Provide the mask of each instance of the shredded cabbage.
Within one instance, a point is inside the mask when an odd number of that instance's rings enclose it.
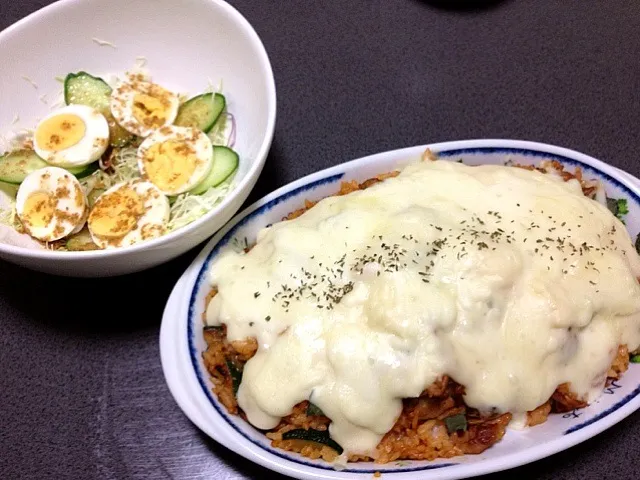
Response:
[[[226,182],[218,186],[210,188],[200,195],[196,195],[188,193],[178,195],[171,207],[169,221],[167,225],[167,233],[173,231],[189,224],[206,214],[218,204],[232,189],[234,185]]]
[[[228,112],[225,108],[210,132],[207,135],[214,145],[232,147],[235,139],[235,121],[232,114]],[[208,85],[204,92],[205,93],[217,93],[222,94],[223,90],[223,81],[221,78],[216,86],[211,79],[208,79]]]
[[[103,46],[107,46],[116,49],[117,47],[114,43],[101,39],[94,37],[92,39],[93,42],[102,47]]]
[[[225,110],[216,122],[214,126],[207,135],[213,144],[214,145],[227,146],[231,136],[233,126],[231,121],[230,115]]]
[[[213,84],[215,83],[209,78],[208,79],[208,83],[207,87],[204,91],[204,93],[222,93],[223,87],[223,81],[224,80],[220,79],[217,86]]]
[[[34,81],[29,77],[25,75],[22,75],[21,78],[27,82],[31,84],[34,89],[38,89],[38,86],[36,82]]]
[[[0,224],[6,225],[14,228],[18,227],[15,200],[15,196],[17,192],[17,186],[0,182]]]
[[[30,129],[19,129],[18,131],[11,132],[7,135],[0,135],[0,155],[14,150],[28,147],[31,143],[34,131]]]
[[[15,215],[15,205],[12,201],[12,204],[10,208],[0,208],[0,223],[7,226],[14,227],[15,221],[14,223]]]
[[[80,180],[81,185],[87,196],[93,189],[108,189],[117,184],[140,178],[136,156],[137,149],[133,147],[125,147],[115,151],[112,166],[113,173],[106,173],[103,169],[104,166],[101,161],[101,168],[97,170],[91,175]]]
[[[140,174],[137,161],[137,149],[133,147],[125,147],[117,150],[113,165],[114,173],[110,175],[110,177],[113,186],[118,183],[140,178]]]

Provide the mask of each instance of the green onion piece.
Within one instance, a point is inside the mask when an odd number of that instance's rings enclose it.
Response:
[[[343,448],[331,438],[328,431],[321,431],[313,429],[297,429],[286,432],[282,436],[282,440],[298,440],[306,442],[313,442],[328,446],[336,451],[340,455],[344,452]]]
[[[467,422],[466,418],[464,414],[458,414],[453,416],[445,418],[445,424],[449,433],[451,434],[460,430],[465,431],[467,430]]]
[[[625,215],[629,213],[627,201],[626,199],[619,199],[618,198],[617,203],[618,216]]]
[[[322,410],[314,404],[310,402],[309,403],[306,413],[307,416],[324,416],[324,414]]]
[[[640,354],[636,354],[631,356],[630,361],[633,363],[640,363]]]
[[[624,218],[623,220],[624,215],[629,213],[628,207],[627,200],[623,198],[618,199],[606,197],[606,203],[608,208],[611,212],[613,214],[624,223]]]
[[[224,328],[221,326],[212,326],[208,325],[204,327],[204,331],[220,331]]]
[[[242,370],[238,369],[233,362],[227,359],[226,364],[232,379],[234,395],[238,395],[237,394],[242,378]]]

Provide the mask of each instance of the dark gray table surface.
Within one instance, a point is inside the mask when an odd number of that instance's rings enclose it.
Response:
[[[541,141],[577,149],[640,175],[640,134],[640,4],[635,0],[508,0],[475,10],[450,9],[419,0],[341,0],[268,2],[232,0],[261,35],[273,64],[278,94],[278,117],[273,147],[251,201],[288,182],[319,169],[368,154],[411,145],[455,139],[501,137]],[[173,262],[143,273],[113,279],[79,280],[50,277],[0,262],[0,478],[111,479],[269,479],[282,478],[252,464],[210,440],[186,419],[166,389],[159,359],[158,334],[163,307],[173,285],[197,251],[193,251]],[[486,477],[490,479],[532,478],[541,479],[634,479],[640,424],[640,414],[634,414],[609,430],[572,449],[512,471]],[[0,1],[0,29],[50,2],[46,0]]]

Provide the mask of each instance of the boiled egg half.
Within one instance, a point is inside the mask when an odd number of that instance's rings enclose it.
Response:
[[[16,197],[16,212],[27,232],[33,237],[42,241],[54,241],[63,238],[82,227],[85,221],[88,207],[85,195],[76,177],[64,169],[57,167],[45,167],[29,174],[20,185]]]
[[[175,126],[171,125],[161,128],[145,139],[140,146],[137,154],[138,166],[142,176],[157,186],[160,191],[167,195],[177,195],[188,191],[197,185],[206,178],[213,164],[213,147],[210,139],[203,132],[196,128]]]
[[[109,128],[107,120],[101,113],[89,106],[75,104],[63,107],[49,114],[38,123],[34,133],[33,143],[36,154],[50,164],[59,167],[76,167],[89,164],[99,159],[105,151],[109,143]]]
[[[156,130],[166,125],[173,123],[177,115],[180,103],[179,96],[156,84],[135,78],[131,78],[129,82],[123,83],[116,87],[112,92],[110,100],[111,111],[118,124],[130,132],[141,137],[146,137]]]
[[[169,219],[170,207],[168,199],[152,183],[137,179],[115,185],[98,197],[89,215],[87,222],[89,231],[95,244],[105,249],[129,246],[139,242],[161,236],[164,232]]]

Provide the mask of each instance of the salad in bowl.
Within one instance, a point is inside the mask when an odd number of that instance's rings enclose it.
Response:
[[[0,226],[6,241],[23,247],[67,251],[83,251],[126,247],[165,235],[193,222],[214,208],[234,187],[233,179],[241,158],[235,150],[235,118],[228,108],[222,87],[211,87],[193,96],[167,89],[145,70],[141,58],[135,69],[120,76],[102,77],[83,71],[71,72],[62,78],[61,100],[30,129],[18,132],[5,141],[5,152],[0,158],[0,184],[2,195],[0,206]]]
[[[163,264],[189,251],[215,233],[240,209],[255,185],[265,165],[274,134],[276,117],[276,87],[269,56],[253,26],[239,11],[223,0],[157,0],[153,2],[131,2],[124,0],[60,0],[37,11],[0,32],[0,51],[9,63],[0,74],[3,86],[0,96],[0,259],[25,267],[61,276],[99,277],[129,274]]]

